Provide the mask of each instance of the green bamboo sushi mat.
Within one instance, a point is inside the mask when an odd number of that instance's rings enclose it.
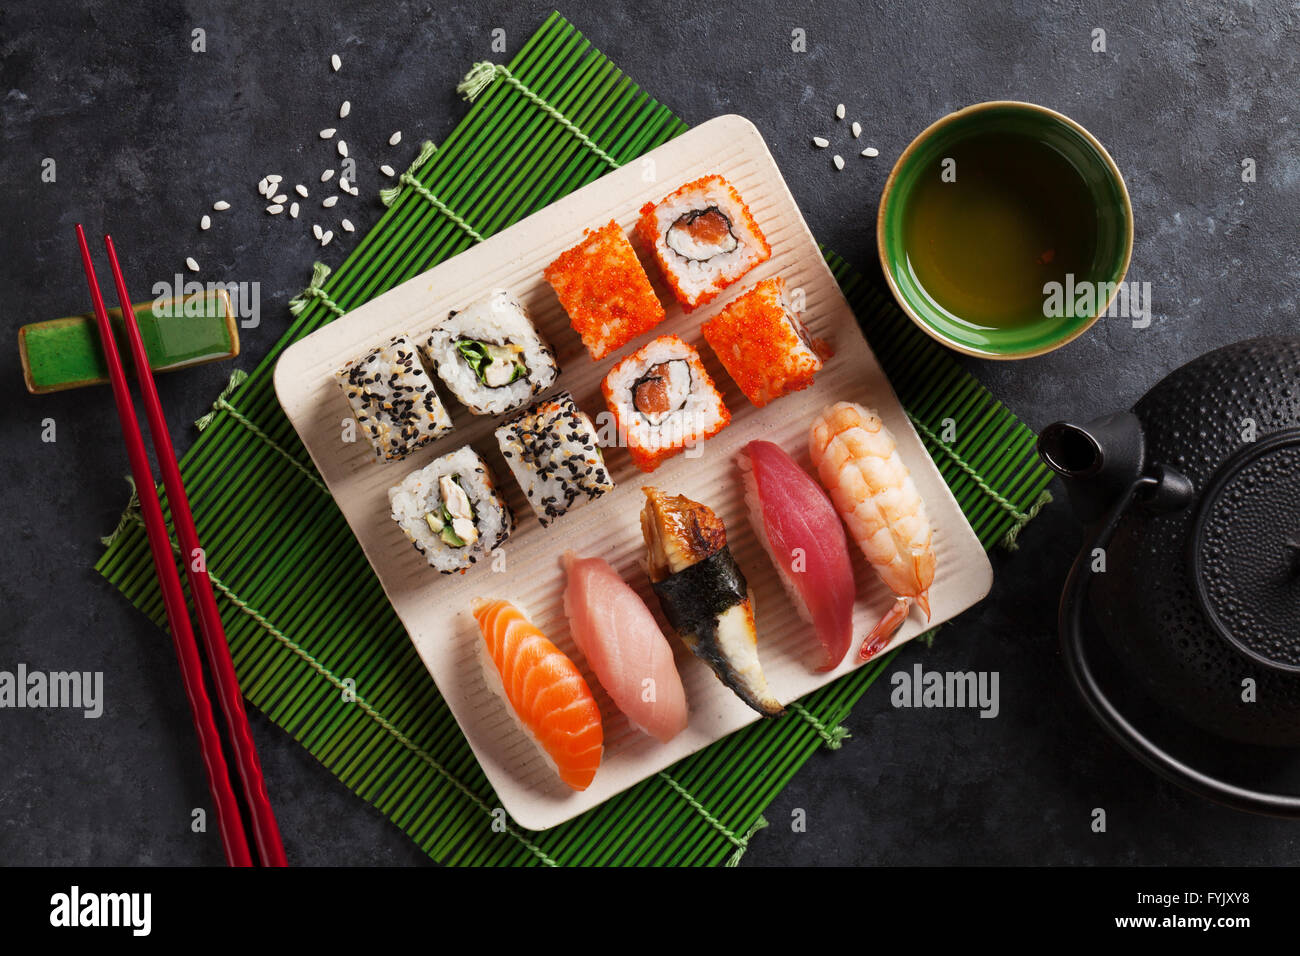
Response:
[[[506,820],[486,779],[273,394],[272,370],[283,348],[337,317],[598,177],[683,132],[685,125],[623,75],[558,14],[553,14],[504,69],[480,64],[472,75],[477,98],[464,119],[437,150],[424,149],[381,220],[332,276],[318,265],[288,331],[245,381],[234,378],[181,463],[241,685],[249,701],[302,744],[354,792],[378,808],[434,859],[447,864],[614,864],[715,865],[738,860],[753,833],[763,826],[762,811],[818,748],[838,749],[845,733],[839,724],[889,662],[869,665],[802,700],[784,719],[760,722],[726,738],[565,825],[537,834]],[[1033,454],[1034,435],[961,368],[949,353],[917,331],[883,290],[828,252],[828,261],[905,405],[986,548],[1016,534],[1046,500],[1047,474]],[[129,508],[96,568],[161,627],[166,620],[139,515]],[[948,445],[939,440],[950,418],[958,437]]]

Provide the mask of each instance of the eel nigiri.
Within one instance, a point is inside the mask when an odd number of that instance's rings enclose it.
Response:
[[[712,668],[716,676],[749,706],[765,716],[775,717],[784,710],[770,690],[759,662],[751,592],[727,545],[725,525],[709,508],[684,496],[667,496],[654,487],[641,488],[648,498],[641,514],[641,525],[647,548],[647,570],[666,617],[688,648]]]
[[[682,731],[687,723],[687,703],[671,648],[654,617],[638,595],[605,560],[592,557],[582,558],[567,550],[562,558],[567,575],[564,604],[572,636],[598,680],[633,726],[665,743]]]
[[[585,790],[592,782],[603,754],[603,731],[600,713],[592,692],[576,665],[506,600],[475,600],[471,607],[499,682],[485,672],[490,687],[501,692],[514,714],[553,764],[562,781],[575,790]]]
[[[767,441],[754,441],[745,446],[738,459],[745,485],[750,522],[758,539],[770,557],[791,600],[803,620],[811,624],[826,654],[819,670],[826,671],[840,665],[852,641],[855,585],[845,531],[834,507],[822,488],[777,445]]]
[[[936,559],[932,546],[932,528],[922,498],[898,452],[893,437],[877,413],[851,402],[839,402],[822,410],[810,428],[809,443],[812,461],[849,531],[873,568],[896,596],[896,602],[866,638],[859,653],[864,661],[884,649],[916,603],[930,617],[928,592],[935,575]]]

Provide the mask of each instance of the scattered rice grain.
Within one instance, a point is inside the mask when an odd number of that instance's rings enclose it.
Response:
[[[842,170],[845,164],[843,158],[838,154],[833,157],[833,162],[837,170]]]
[[[295,186],[295,190],[302,198],[307,198],[309,194],[307,189],[303,184],[298,184]]]
[[[272,185],[277,184],[282,181],[283,177],[279,174],[271,174],[266,177],[267,181]]]
[[[860,155],[866,157],[875,157],[879,155],[879,150],[874,147],[868,147],[862,151]]]
[[[337,131],[335,128],[327,128],[320,130],[319,135],[321,139],[329,139],[333,137]]]
[[[212,208],[216,211],[224,211],[229,209],[230,205],[227,201],[219,200],[213,204]]]
[[[322,172],[320,179],[321,182],[327,182],[334,176],[335,170],[331,168],[326,170]]]
[[[846,109],[844,104],[841,103],[836,106],[835,115],[837,120],[844,120],[846,113]]]
[[[280,214],[284,209],[282,204],[277,203],[266,207],[266,212],[272,215]]]
[[[344,218],[341,222],[341,225],[344,230],[348,232],[354,232],[354,227],[352,223],[351,223],[349,219]]]
[[[348,148],[346,142],[340,139],[337,144],[337,149],[340,157],[347,158],[348,154]]]
[[[323,233],[321,227],[317,224],[313,224],[312,228],[314,237],[318,240],[322,237]]]
[[[206,214],[202,216],[200,222],[200,226],[201,230],[209,230],[211,223],[210,217]]]
[[[293,202],[289,208],[289,213],[291,217],[296,219],[298,217],[299,209],[299,205],[297,202]]]
[[[272,197],[272,202],[278,204],[284,204],[288,198],[287,194],[280,193]]]
[[[341,175],[338,186],[340,190],[345,192],[349,190],[349,183],[347,178]]]
[[[322,205],[325,208],[331,208],[338,202],[338,195],[332,195],[323,200]]]
[[[860,122],[854,121],[851,127],[852,134],[854,138],[859,138],[862,128]]]
[[[185,261],[187,266],[192,272],[199,272],[199,266],[196,260],[192,257],[187,257]]]
[[[396,131],[389,137],[388,144],[391,146],[397,146],[401,141],[402,135],[401,131]]]
[[[336,72],[340,70],[342,63],[341,59],[338,54],[333,54],[330,61],[333,70]]]
[[[341,119],[347,117],[350,113],[351,106],[349,101],[345,100],[342,104],[339,111],[339,116]]]
[[[322,246],[327,246],[332,239],[334,235],[332,231],[326,230],[320,240]]]
[[[815,136],[812,141],[815,146],[819,148],[825,148],[829,146],[829,140],[823,137]]]
[[[396,175],[394,170],[390,165],[385,164],[380,167],[380,171],[384,174],[389,177],[393,177]]]

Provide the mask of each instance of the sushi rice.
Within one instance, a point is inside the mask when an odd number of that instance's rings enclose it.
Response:
[[[625,443],[635,464],[643,471],[652,471],[664,460],[696,445],[720,431],[730,422],[730,414],[694,348],[676,335],[664,335],[655,339],[613,367],[602,383],[602,391],[610,411],[618,424],[620,443]]]
[[[812,338],[785,296],[784,279],[773,277],[759,282],[702,325],[702,332],[721,363],[752,404],[759,408],[782,396],[810,386],[831,351],[826,343]]]
[[[452,312],[430,334],[424,343],[424,355],[429,364],[461,403],[475,415],[497,415],[514,410],[554,383],[559,372],[551,347],[539,336],[523,304],[504,291],[498,290],[459,311]]]
[[[445,574],[463,571],[481,558],[487,558],[514,530],[513,515],[497,491],[490,471],[481,457],[469,446],[465,446],[412,473],[388,492],[392,518],[432,567]]]
[[[537,735],[524,721],[516,709],[506,692],[503,679],[490,652],[485,638],[479,634],[476,640],[478,661],[482,671],[485,686],[500,702],[511,723],[521,735],[529,741],[534,751],[539,754],[551,772],[558,778],[560,774],[560,769],[554,758],[547,752]]]
[[[396,461],[453,430],[453,424],[430,378],[420,363],[416,348],[405,336],[398,336],[387,345],[376,348],[337,371],[335,377],[351,406],[354,416],[373,446],[378,461]]]
[[[645,204],[636,228],[643,242],[652,249],[666,279],[687,313],[715,298],[721,290],[738,280],[751,269],[771,257],[771,248],[741,196],[726,179],[718,175],[710,175],[686,184],[656,204]]]
[[[562,392],[552,398],[540,401],[515,418],[496,429],[496,435],[502,454],[544,528],[569,511],[601,496],[615,487],[605,465],[596,432],[590,419],[575,403],[570,393]]]

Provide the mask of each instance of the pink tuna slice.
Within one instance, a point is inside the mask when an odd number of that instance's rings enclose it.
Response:
[[[811,624],[826,653],[820,671],[829,671],[840,664],[852,642],[855,583],[845,531],[835,508],[823,489],[780,447],[768,441],[752,441],[745,448],[740,460],[746,483],[751,524],[770,557],[802,618]]]
[[[562,555],[568,578],[563,600],[573,638],[602,687],[633,726],[666,743],[686,727],[688,715],[684,689],[675,665],[672,649],[646,604],[606,561],[598,558],[582,558],[569,551]]]

